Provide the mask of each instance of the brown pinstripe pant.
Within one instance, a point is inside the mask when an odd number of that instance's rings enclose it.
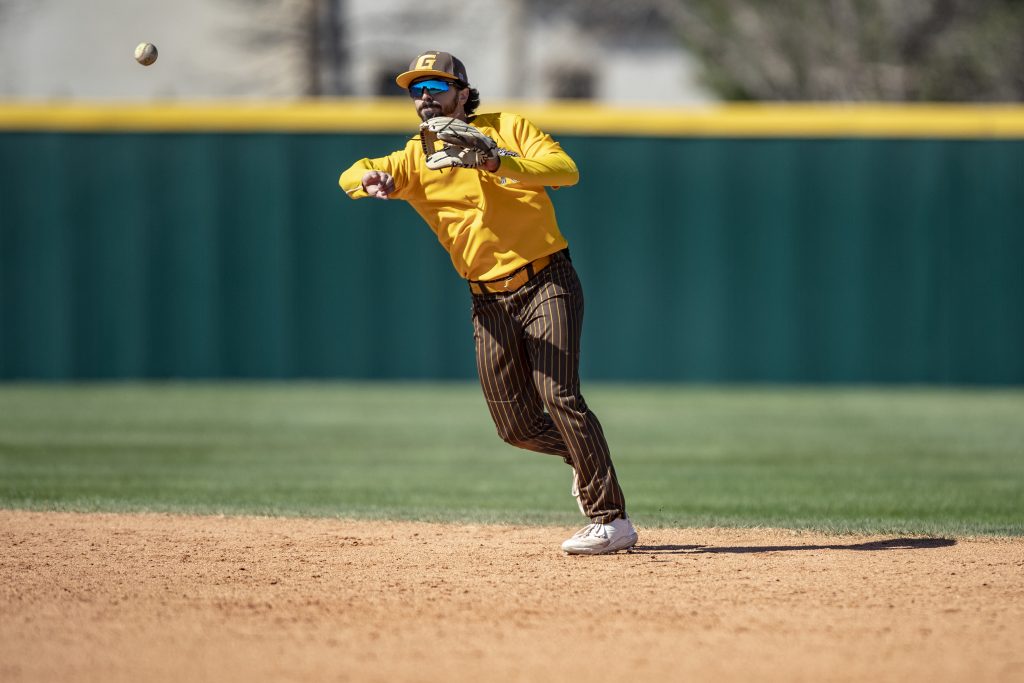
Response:
[[[625,515],[625,505],[603,430],[596,416],[588,408],[581,393],[578,369],[584,302],[581,284],[570,261],[563,252],[553,255],[550,265],[512,294],[473,294],[473,320],[478,372],[492,418],[502,439],[516,447],[562,457],[579,475],[580,497],[585,511],[594,522],[606,523]]]

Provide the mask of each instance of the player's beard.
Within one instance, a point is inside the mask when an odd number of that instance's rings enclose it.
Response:
[[[455,99],[447,106],[435,100],[432,102],[432,106],[425,106],[420,109],[421,120],[426,121],[432,118],[442,116],[460,118],[458,115],[459,107],[458,99]]]

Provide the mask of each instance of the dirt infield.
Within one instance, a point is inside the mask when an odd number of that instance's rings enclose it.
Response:
[[[324,681],[761,680],[1024,681],[1024,539],[913,539],[837,536],[770,530],[641,530],[637,552],[592,558],[565,557],[557,549],[568,529],[262,518],[0,512],[0,681]]]

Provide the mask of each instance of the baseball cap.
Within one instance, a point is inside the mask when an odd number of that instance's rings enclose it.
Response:
[[[451,79],[465,84],[469,83],[464,64],[450,53],[438,51],[428,51],[419,55],[410,63],[409,70],[398,75],[395,80],[401,88],[405,89],[415,80],[422,77],[431,76]]]

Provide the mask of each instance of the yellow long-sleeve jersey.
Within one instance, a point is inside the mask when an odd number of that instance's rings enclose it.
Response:
[[[493,173],[475,169],[448,169],[441,171],[427,169],[418,136],[410,140],[405,147],[384,157],[361,159],[341,174],[338,185],[352,198],[367,197],[360,180],[368,170],[385,171],[394,178],[395,190],[390,197],[408,201],[431,228],[447,251],[460,277],[472,280],[490,280],[502,278],[532,261],[565,248],[568,244],[558,228],[553,207],[545,187],[569,186],[578,183],[578,171],[574,162],[555,140],[522,117],[508,112],[477,115],[471,123],[496,141],[501,154],[499,169]]]

